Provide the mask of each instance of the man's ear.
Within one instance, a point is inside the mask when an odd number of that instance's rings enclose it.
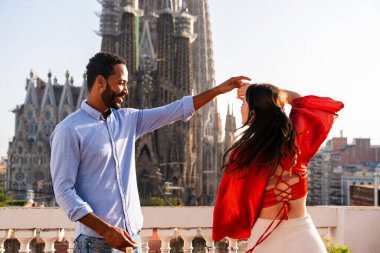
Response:
[[[96,78],[96,85],[100,85],[99,86],[101,89],[105,83],[104,77],[102,75],[98,75]]]

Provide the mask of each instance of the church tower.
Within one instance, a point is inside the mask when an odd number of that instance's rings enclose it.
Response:
[[[98,34],[102,36],[102,50],[114,52],[126,59],[129,76],[129,95],[124,106],[138,108],[148,108],[161,106],[187,95],[198,94],[215,86],[211,28],[207,0],[101,0],[103,8],[100,17],[100,30]],[[220,167],[220,157],[224,150],[224,145],[220,137],[222,130],[216,101],[213,101],[195,114],[190,122],[177,122],[159,129],[140,138],[136,143],[136,166],[140,197],[143,204],[149,202],[150,197],[180,197],[184,203],[192,205],[201,204],[207,205],[212,203],[215,197],[216,187],[215,179]]]
[[[139,32],[135,32],[139,30],[139,17],[143,14],[142,10],[139,10],[137,0],[121,0],[121,13],[120,32],[121,30],[120,39],[116,52],[126,60],[128,68],[128,73],[130,77],[134,77],[137,69],[138,61],[138,48]]]
[[[171,83],[175,80],[173,78],[174,68],[174,56],[175,58],[174,38],[173,34],[174,30],[174,13],[173,5],[171,0],[163,0],[161,8],[158,12],[157,31],[157,65],[158,79],[161,81],[165,81]]]
[[[100,2],[102,5],[102,13],[97,15],[100,17],[100,30],[97,34],[102,36],[102,40],[101,49],[103,51],[112,52],[116,52],[116,45],[119,37],[121,33],[118,28],[120,21],[120,7],[118,1],[112,0],[101,0]]]

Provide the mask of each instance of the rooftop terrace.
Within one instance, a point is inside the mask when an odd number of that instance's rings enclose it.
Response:
[[[147,253],[153,244],[147,241],[160,240],[160,250],[164,253],[170,253],[170,240],[179,236],[184,240],[183,252],[193,252],[193,238],[204,237],[208,252],[219,252],[211,238],[212,216],[213,207],[142,207],[145,219],[144,227],[141,233],[142,239],[143,253]],[[30,243],[35,237],[45,241],[45,252],[54,252],[54,246],[57,241],[67,240],[68,244],[67,252],[73,252],[74,232],[75,223],[70,222],[61,209],[57,208],[0,208],[0,253],[7,252],[4,247],[4,242],[9,239],[17,239],[20,243],[19,252],[30,252]],[[355,253],[380,253],[380,207],[347,207],[325,206],[307,207],[321,236],[328,236],[333,242],[348,246]],[[244,251],[245,242],[227,238],[229,243],[228,252]]]

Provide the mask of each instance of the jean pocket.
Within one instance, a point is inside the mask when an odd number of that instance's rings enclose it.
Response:
[[[82,243],[75,240],[74,248],[73,252],[76,253],[81,253],[82,252],[81,247],[82,245],[80,244]]]
[[[110,253],[112,252],[112,248],[104,242],[92,241],[87,244],[88,246],[88,253]]]

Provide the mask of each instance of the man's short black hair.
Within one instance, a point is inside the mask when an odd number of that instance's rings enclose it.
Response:
[[[88,65],[86,66],[87,72],[86,70],[87,82],[88,90],[90,91],[94,83],[97,76],[102,75],[106,80],[113,72],[113,67],[118,64],[126,64],[125,60],[117,55],[109,52],[99,52],[94,56],[90,59]]]

